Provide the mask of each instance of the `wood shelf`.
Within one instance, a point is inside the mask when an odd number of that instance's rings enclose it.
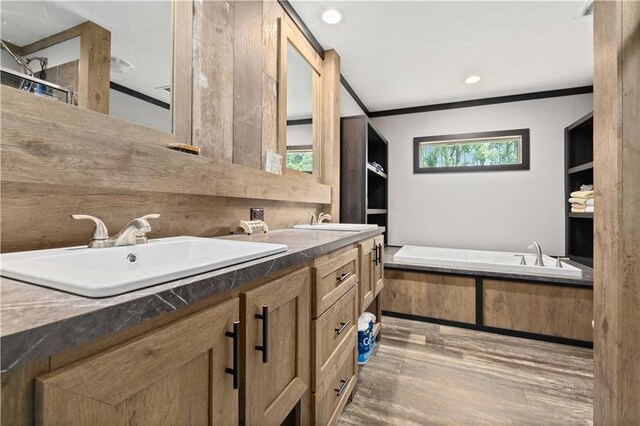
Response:
[[[368,164],[367,163],[367,167],[368,171],[369,171],[385,179],[387,179],[387,175],[386,173],[377,171],[372,165]]]
[[[4,86],[1,93],[2,129],[2,182],[29,185],[43,184],[92,189],[98,194],[107,194],[125,190],[170,194],[180,197],[186,195],[211,196],[304,203],[331,204],[331,186],[317,182],[317,178],[303,173],[279,175],[253,168],[201,156],[185,154],[168,149],[165,144],[173,142],[173,135],[54,100],[32,95]],[[47,155],[34,155],[30,150],[30,141],[38,141],[37,149]],[[95,167],[96,152],[101,154],[101,167]],[[55,114],[42,114],[41,112],[55,110]]]
[[[570,212],[569,214],[569,218],[588,218],[593,219],[593,214],[592,212],[586,213],[588,212],[580,213],[574,212]]]
[[[565,128],[565,195],[567,200],[571,197],[571,193],[578,190],[583,185],[593,184],[593,173],[594,169],[593,152],[593,113],[590,113]],[[573,260],[588,265],[592,265],[594,240],[593,235],[593,213],[583,213],[571,212],[571,207],[568,203],[565,207],[566,232],[565,239],[565,253]]]
[[[387,214],[387,209],[367,209],[367,213],[368,215],[381,214]]]
[[[592,170],[593,168],[593,161],[591,161],[568,169],[567,174],[572,174],[580,172],[587,170]]]

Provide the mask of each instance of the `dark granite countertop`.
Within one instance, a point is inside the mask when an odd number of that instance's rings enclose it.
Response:
[[[374,230],[358,232],[314,231],[286,229],[258,235],[236,235],[222,238],[260,242],[288,244],[288,251],[249,262],[111,297],[96,299],[79,296],[2,277],[0,281],[0,322],[1,370],[6,371],[28,362],[40,359],[97,339],[111,333],[125,329],[168,312],[174,311],[260,278],[370,237],[385,232],[383,227]]]
[[[589,287],[593,286],[593,269],[572,261],[565,262],[580,269],[583,271],[583,277],[579,278],[544,276],[540,276],[507,272],[480,271],[449,267],[439,267],[423,265],[407,265],[393,262],[393,255],[402,247],[390,246],[385,248],[385,268],[392,269],[398,269],[429,272],[483,277],[490,278],[500,278],[512,280],[520,280],[530,282],[566,284]]]

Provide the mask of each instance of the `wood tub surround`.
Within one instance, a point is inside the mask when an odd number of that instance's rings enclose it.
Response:
[[[567,338],[582,341],[593,342],[593,329],[591,323],[593,316],[593,290],[584,288],[564,287],[495,280],[483,280],[483,325],[493,327]]]
[[[383,310],[409,313],[416,315],[466,323],[475,323],[475,279],[466,277],[450,276],[417,272],[408,272],[396,270],[385,270],[387,289],[384,294]]]
[[[385,285],[382,295],[382,314],[510,335],[588,347],[592,347],[593,337],[592,321],[593,317],[593,289],[588,280],[580,280],[555,282],[550,277],[548,283],[536,280],[529,281],[521,277],[513,278],[507,274],[502,278],[481,275],[482,273],[473,271],[451,270],[447,272],[433,272],[428,269],[439,269],[423,266],[411,266],[394,264],[392,258],[396,248],[387,248],[389,260],[385,269]]]
[[[358,233],[282,230],[260,235],[226,237],[236,240],[288,244],[288,252],[110,298],[90,299],[2,278],[1,292],[2,332],[2,424],[82,424],[93,423],[156,424],[160,422],[214,424],[278,425],[292,415],[300,425],[335,423],[356,385],[357,359],[358,259],[358,242],[378,236],[383,229]],[[323,277],[313,273],[319,265],[323,271],[338,271],[351,261],[356,272],[336,300],[313,319],[312,297],[323,291]]]

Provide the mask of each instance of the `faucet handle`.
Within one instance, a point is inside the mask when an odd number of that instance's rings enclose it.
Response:
[[[517,257],[520,256],[521,258],[520,265],[524,265],[525,266],[527,265],[526,261],[525,256],[524,254],[515,254],[513,255]]]
[[[91,220],[94,224],[94,228],[91,240],[99,240],[97,241],[107,240],[109,237],[107,228],[101,220],[96,217],[88,215],[80,214],[72,214],[71,217],[76,220]]]
[[[147,241],[146,233],[151,231],[151,229],[150,225],[145,229],[141,229],[137,232],[135,236],[136,240],[136,244],[142,244],[147,243],[148,239]],[[142,216],[140,219],[148,223],[147,220],[150,219],[156,219],[160,217],[160,214],[149,214]]]
[[[326,220],[330,222],[332,220],[332,216],[329,214],[324,213],[320,213],[318,217],[318,221],[319,223],[323,223],[324,220]]]
[[[555,267],[558,268],[563,268],[562,263],[562,261],[566,261],[571,259],[567,257],[563,257],[559,256],[558,255],[557,260]]]
[[[316,216],[313,212],[309,212],[309,214],[311,217],[310,221],[310,225],[315,225],[317,224],[317,220]]]

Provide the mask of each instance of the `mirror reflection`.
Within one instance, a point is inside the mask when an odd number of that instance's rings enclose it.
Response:
[[[293,45],[289,41],[287,51],[287,140],[286,165],[290,169],[313,174],[313,80],[315,71]]]
[[[1,83],[38,96],[44,96],[164,131],[172,132],[171,95],[172,63],[172,10],[170,1],[4,1],[0,3],[2,22],[0,37],[2,41],[1,66]]]

